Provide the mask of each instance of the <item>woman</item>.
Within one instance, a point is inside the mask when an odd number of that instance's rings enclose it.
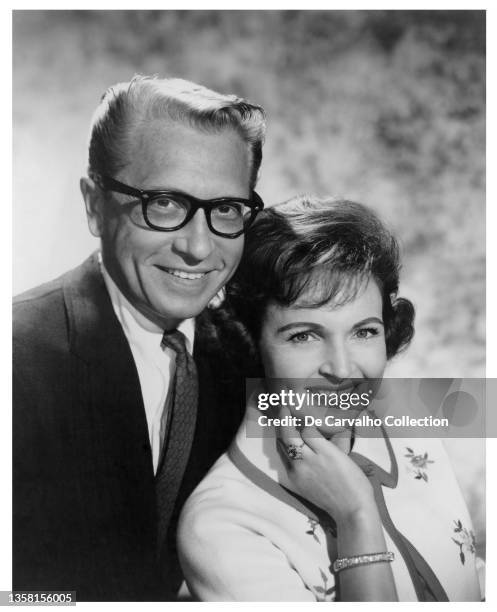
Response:
[[[228,290],[228,303],[235,313],[234,324],[242,323],[265,372],[265,389],[256,389],[249,401],[245,419],[228,453],[221,457],[190,498],[183,511],[179,532],[180,557],[191,594],[201,600],[247,601],[251,600],[300,601],[363,600],[480,600],[470,519],[441,443],[432,439],[389,439],[381,428],[377,437],[355,437],[349,426],[326,424],[325,417],[358,416],[364,407],[350,408],[346,413],[333,405],[315,406],[308,400],[312,391],[336,398],[359,396],[383,375],[387,361],[408,344],[412,336],[414,312],[411,302],[398,297],[399,263],[397,243],[371,211],[361,205],[345,201],[322,201],[303,197],[261,212],[248,237],[243,262]],[[278,415],[268,412],[270,393],[279,393]],[[294,397],[302,397],[300,409],[281,393]],[[304,417],[322,417],[310,427]]]

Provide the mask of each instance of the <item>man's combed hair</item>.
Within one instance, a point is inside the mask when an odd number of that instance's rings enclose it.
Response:
[[[145,76],[136,76],[129,82],[116,84],[105,92],[92,120],[89,148],[89,173],[114,177],[131,162],[130,156],[140,127],[156,120],[175,122],[212,133],[228,129],[236,131],[249,148],[252,166],[251,187],[255,187],[262,158],[262,149],[265,133],[265,115],[262,108],[234,95],[223,95],[189,81],[178,79],[163,79]]]
[[[241,264],[227,289],[228,295],[227,308],[232,308],[236,318],[244,324],[255,344],[259,338],[265,310],[270,302],[280,305],[312,308],[330,304],[338,306],[352,300],[371,278],[377,282],[382,295],[387,354],[390,358],[408,344],[413,336],[414,308],[410,301],[398,297],[400,261],[397,241],[373,212],[365,206],[349,201],[302,196],[262,211],[248,232]]]

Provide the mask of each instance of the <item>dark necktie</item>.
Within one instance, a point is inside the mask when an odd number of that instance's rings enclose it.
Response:
[[[176,354],[176,366],[172,391],[172,401],[168,410],[165,405],[161,425],[161,438],[162,444],[156,478],[156,493],[158,522],[157,539],[159,557],[165,540],[171,516],[188,460],[192,443],[197,415],[198,383],[197,370],[193,359],[186,349],[184,335],[177,330],[165,332],[162,341],[162,347],[172,348]]]

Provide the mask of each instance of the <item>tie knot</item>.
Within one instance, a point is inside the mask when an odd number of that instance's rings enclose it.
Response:
[[[163,335],[162,341],[161,343],[162,347],[167,347],[172,349],[178,354],[186,354],[187,350],[186,349],[185,337],[183,333],[176,329],[169,331],[166,330]]]

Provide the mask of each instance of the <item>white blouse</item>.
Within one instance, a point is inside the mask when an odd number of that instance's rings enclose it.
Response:
[[[322,512],[303,503],[292,494],[285,468],[276,449],[274,437],[247,437],[247,422],[255,416],[250,408],[229,452],[219,459],[191,496],[184,507],[178,532],[180,558],[189,590],[194,598],[203,601],[332,601],[336,599],[335,578],[331,566],[337,555],[334,523]],[[432,590],[428,600],[477,601],[481,599],[476,566],[474,533],[469,514],[442,443],[437,439],[390,439],[382,438],[356,438],[351,455],[378,484],[380,512],[382,516],[387,549],[395,553],[392,569],[400,602],[425,600],[424,582]]]

